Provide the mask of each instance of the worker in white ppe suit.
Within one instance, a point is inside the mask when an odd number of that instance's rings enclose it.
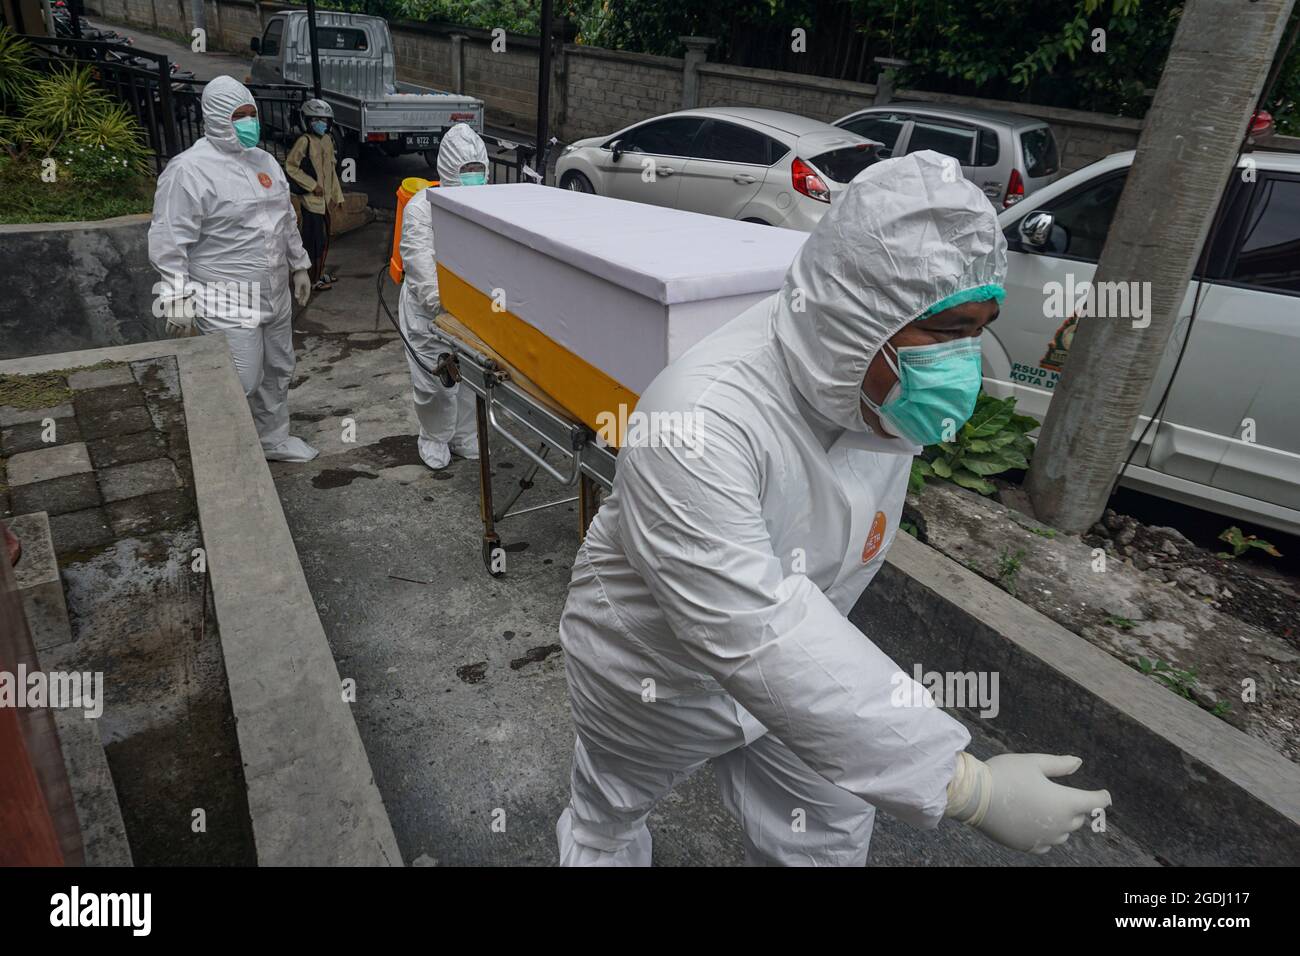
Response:
[[[297,230],[286,178],[275,158],[258,147],[259,133],[256,105],[248,89],[230,76],[219,76],[207,83],[201,98],[205,136],[169,162],[158,181],[149,236],[150,261],[163,277],[156,287],[156,314],[166,317],[169,335],[224,333],[267,460],[309,461],[318,451],[289,433],[288,388],[296,365],[292,341],[290,284],[300,305],[310,295],[309,260]]]
[[[882,564],[899,526],[911,459],[951,418],[955,429],[970,416],[980,384],[978,329],[995,315],[1006,265],[1006,247],[990,203],[947,157],[927,151],[874,164],[841,193],[797,255],[779,292],[708,336],[663,371],[640,397],[636,410],[682,426],[621,450],[615,484],[578,552],[560,628],[576,738],[570,803],[556,825],[564,865],[649,865],[652,851],[646,816],[672,786],[712,758],[725,804],[742,825],[747,861],[766,864],[863,865],[877,808],[918,827],[933,828],[947,814],[1010,846],[1038,853],[1064,841],[1109,794],[1067,788],[1049,780],[1078,767],[1077,758],[1010,753],[982,762],[965,753],[970,734],[870,640],[845,617]]]
[[[432,336],[433,325],[440,308],[431,212],[428,195],[417,194],[404,207],[399,249],[401,254],[404,274],[399,301],[399,321],[403,335],[420,360],[407,353],[412,381],[413,400],[420,426],[418,449],[422,460],[433,470],[447,467],[453,453],[468,459],[479,459],[474,393],[458,383],[447,389],[424,366],[432,370],[447,347]],[[489,160],[484,142],[475,131],[464,123],[453,126],[442,138],[437,163],[441,188],[485,184]]]

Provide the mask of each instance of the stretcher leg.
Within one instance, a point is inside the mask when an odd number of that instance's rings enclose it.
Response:
[[[504,552],[499,538],[495,531],[494,507],[493,503],[491,461],[487,407],[485,400],[482,396],[476,396],[476,423],[479,442],[480,498],[480,507],[484,531],[482,549],[482,556],[485,568],[492,577],[501,577],[504,573]]]
[[[588,477],[587,473],[581,473],[578,499],[579,533],[580,538],[585,538],[586,533],[600,506],[601,488],[599,484]]]

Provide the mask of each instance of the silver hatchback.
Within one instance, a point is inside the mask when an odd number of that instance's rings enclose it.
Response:
[[[1051,127],[1042,120],[1009,112],[960,107],[942,107],[920,102],[898,102],[857,111],[835,121],[834,125],[884,144],[881,156],[900,156],[927,148],[957,159],[966,178],[980,187],[998,211],[1006,209],[1056,179],[1060,171],[1057,143]]]

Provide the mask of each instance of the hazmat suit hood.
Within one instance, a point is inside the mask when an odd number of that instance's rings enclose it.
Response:
[[[201,97],[205,136],[214,147],[223,152],[239,153],[245,150],[239,141],[231,117],[232,113],[241,106],[250,105],[256,106],[254,98],[244,85],[230,76],[220,75],[207,82]]]
[[[488,168],[488,157],[486,147],[480,136],[470,127],[463,123],[458,123],[447,132],[441,141],[437,162],[440,186],[461,186],[460,174],[463,167],[470,163],[482,163],[486,172]]]
[[[990,202],[976,186],[964,178],[955,160],[929,150],[879,162],[865,169],[834,201],[792,263],[773,309],[774,333],[797,391],[814,410],[841,428],[859,432],[868,430],[860,411],[860,390],[869,363],[886,340],[936,305],[993,298],[993,287],[1000,290],[1006,271],[1006,244]]]

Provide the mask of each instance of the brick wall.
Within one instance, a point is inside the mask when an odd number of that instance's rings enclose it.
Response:
[[[636,121],[682,108],[683,63],[681,59],[624,53],[569,45],[565,49],[566,80],[565,87],[564,122],[560,126],[561,139],[570,140],[610,132]]]

